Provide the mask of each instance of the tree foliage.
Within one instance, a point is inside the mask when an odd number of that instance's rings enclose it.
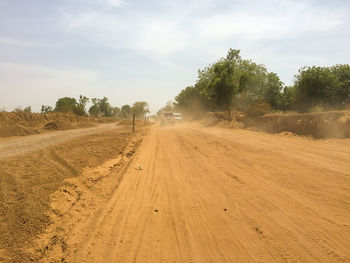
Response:
[[[336,65],[332,67],[305,67],[301,68],[295,78],[295,84],[292,86],[284,86],[278,75],[272,72],[268,72],[264,65],[257,64],[250,60],[242,59],[239,50],[230,49],[226,57],[224,57],[213,63],[203,69],[198,70],[198,78],[194,86],[185,87],[175,98],[175,109],[193,114],[199,111],[217,111],[226,110],[230,117],[231,109],[246,111],[252,105],[264,105],[263,100],[274,110],[291,110],[306,111],[316,106],[323,108],[341,108],[350,103],[350,65]],[[265,110],[269,108],[264,106]]]
[[[31,113],[32,111],[32,110],[31,106],[26,106],[23,111],[26,112]]]
[[[51,113],[53,112],[53,108],[51,106],[47,105],[42,105],[41,108],[41,113],[44,114]]]
[[[86,97],[82,95],[80,95],[79,100],[78,102],[75,98],[66,97],[58,99],[54,110],[55,112],[66,113],[73,113],[77,115],[83,116],[87,116],[86,107],[87,103],[89,102],[89,98]],[[43,105],[42,108],[42,112],[45,112],[46,109],[44,107],[46,106]]]
[[[88,100],[90,99],[85,96],[81,95],[80,94],[79,101],[76,106],[74,113],[81,116],[85,116],[87,115],[86,108],[86,104],[90,101]]]
[[[90,115],[97,117],[98,116],[108,117],[112,117],[113,115],[113,108],[108,101],[108,98],[106,97],[101,98],[103,99],[92,98],[91,100],[93,105],[90,107],[89,111]]]
[[[230,49],[227,55],[227,57],[220,60],[213,65],[213,72],[210,80],[207,87],[208,92],[207,93],[209,98],[214,101],[217,107],[224,106],[228,113],[229,117],[231,117],[231,107],[233,96],[238,93],[240,73],[241,58],[239,54],[240,50],[234,50]]]
[[[66,113],[75,113],[75,110],[77,106],[77,102],[75,98],[65,97],[57,100],[55,108],[55,112]]]
[[[280,80],[277,74],[268,72],[264,65],[259,65],[249,60],[245,60],[241,58],[239,50],[230,49],[226,57],[222,58],[216,62],[203,69],[198,71],[198,78],[195,85],[184,89],[180,93],[175,99],[176,106],[184,111],[195,112],[195,108],[201,110],[210,110],[214,111],[221,110],[226,110],[230,117],[232,109],[243,110],[247,109],[250,104],[260,99],[264,100],[274,107],[281,107],[282,102],[281,92],[283,88],[283,84]]]
[[[111,105],[107,97],[99,98],[93,98],[90,100],[87,96],[80,95],[78,101],[74,98],[67,97],[59,98],[54,109],[50,106],[46,105],[41,105],[41,113],[44,114],[54,112],[67,113],[71,113],[82,116],[86,116],[88,115],[96,117],[108,117],[127,118],[131,118],[133,111],[139,117],[143,117],[144,114],[149,112],[148,103],[143,101],[135,102],[132,107],[129,105],[123,105],[121,108]],[[86,110],[87,105],[91,101],[91,105],[88,109],[88,113]],[[19,111],[24,111],[19,107],[14,110]],[[32,109],[28,106],[25,110],[28,111]]]
[[[120,114],[121,118],[130,118],[131,116],[131,110],[132,110],[130,105],[123,105],[121,108]]]
[[[136,117],[139,118],[143,118],[143,116],[147,113],[149,113],[149,110],[148,103],[143,101],[139,101],[134,103],[133,106],[132,110]]]
[[[199,88],[200,84],[199,84],[195,86],[191,86],[187,87],[180,92],[175,98],[175,102],[174,103],[175,107],[177,110],[186,112],[190,112],[195,114],[206,110],[209,110],[210,106],[210,102],[206,94]],[[205,91],[204,88],[203,91]]]
[[[335,106],[341,107],[350,102],[350,65],[336,65],[331,67],[305,67],[301,68],[295,78],[295,84],[296,88],[294,101],[295,103],[295,107],[304,111],[316,106],[321,106],[325,108],[331,108]]]
[[[118,107],[112,107],[112,116],[114,116],[119,117],[121,112],[121,109]]]

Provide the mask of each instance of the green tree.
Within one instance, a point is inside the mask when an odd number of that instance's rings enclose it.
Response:
[[[335,75],[337,80],[337,84],[335,88],[335,94],[333,97],[333,104],[343,106],[347,104],[350,104],[350,65],[346,64],[347,65],[336,65],[332,67],[332,71],[334,75]]]
[[[220,59],[216,62],[198,71],[198,78],[194,86],[187,87],[178,94],[175,98],[175,102],[176,108],[193,112],[193,108],[199,108],[204,111],[212,110],[210,111],[226,110],[231,118],[231,108],[238,110],[245,111],[253,102],[258,101],[261,105],[261,101],[264,101],[276,109],[280,109],[284,107],[284,101],[282,96],[283,84],[276,73],[268,72],[265,66],[257,64],[249,60],[245,60],[241,58],[239,50],[230,49],[226,57]]]
[[[65,97],[63,98],[58,99],[56,103],[55,112],[66,113],[74,113],[77,107],[77,102],[75,98]]]
[[[137,118],[143,118],[143,116],[147,113],[149,113],[148,103],[143,101],[138,101],[140,102],[134,102],[132,110],[133,112]]]
[[[107,97],[105,97],[102,99],[92,98],[91,100],[93,104],[90,108],[89,110],[89,114],[96,117],[97,116],[111,117],[113,113],[113,109],[109,103]]]
[[[221,60],[214,64],[214,73],[212,78],[209,84],[209,88],[208,93],[209,97],[213,99],[217,106],[223,105],[227,112],[230,119],[231,117],[231,108],[233,97],[238,91],[240,72],[239,65],[241,61],[240,52],[239,50],[230,49],[225,59],[221,59]]]
[[[280,109],[285,111],[287,110],[291,110],[293,106],[295,99],[296,86],[285,86],[281,94],[281,100]]]
[[[109,98],[105,97],[102,99],[98,100],[98,103],[100,111],[103,115],[105,117],[111,117],[112,115],[112,108],[108,101],[108,99]]]
[[[189,86],[182,90],[181,91],[175,98],[175,102],[176,108],[177,108],[183,111],[190,111],[194,101],[199,101],[200,99],[200,93],[199,89],[192,86]]]
[[[89,109],[89,113],[91,116],[98,117],[100,113],[100,112],[99,108],[97,104],[93,104]]]
[[[50,106],[46,105],[42,105],[41,108],[41,113],[43,114],[52,113],[53,112],[53,108]]]
[[[130,118],[131,114],[131,106],[129,105],[124,105],[121,107],[121,111],[120,114],[121,118]]]
[[[120,117],[120,113],[121,111],[119,107],[112,107],[112,115],[116,117]]]
[[[305,67],[301,68],[295,78],[295,84],[296,88],[295,95],[295,107],[302,111],[306,111],[311,108],[316,106],[320,106],[324,108],[331,108],[344,105],[350,102],[350,65],[336,65],[332,67]]]
[[[234,99],[233,106],[238,110],[245,111],[251,104],[258,100],[265,99],[268,95],[266,89],[268,85],[268,79],[267,77],[268,73],[266,67],[262,65],[257,64],[249,60],[241,60],[239,67],[240,71],[239,78],[238,93],[234,95]]]
[[[265,90],[264,88],[263,97],[264,101],[265,101],[270,104],[271,108],[281,109],[283,106],[282,95],[281,91],[283,90],[283,84],[279,77],[276,73],[271,72],[266,75],[267,84]]]
[[[31,113],[32,111],[32,110],[31,106],[26,106],[28,107],[25,107],[23,111],[26,112]]]
[[[89,98],[86,97],[82,95],[80,95],[79,100],[75,109],[75,114],[82,116],[83,116],[87,115],[86,110],[86,105],[89,101]]]

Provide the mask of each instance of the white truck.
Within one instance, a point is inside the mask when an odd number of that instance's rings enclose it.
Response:
[[[182,123],[182,117],[180,113],[168,112],[162,112],[161,115],[161,126],[164,126],[170,124],[170,125],[174,125],[180,123]]]

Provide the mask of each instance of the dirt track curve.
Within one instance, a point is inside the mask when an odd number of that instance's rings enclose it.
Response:
[[[66,262],[350,262],[350,140],[313,140],[287,135],[272,135],[244,130],[227,130],[216,128],[203,128],[193,125],[183,127],[162,129],[155,125],[145,137],[137,153],[126,171],[120,184],[109,200],[97,214],[91,215],[92,220],[82,220],[66,234],[65,248],[61,256]],[[51,262],[50,252],[42,261]],[[86,229],[82,233],[76,229]]]
[[[1,138],[0,141],[0,159],[6,158],[27,152],[38,150],[49,146],[57,144],[79,137],[87,135],[99,133],[107,131],[116,128],[116,123],[109,123],[107,124],[101,124],[96,127],[74,129],[62,131],[56,131],[48,133],[28,136],[23,137]]]

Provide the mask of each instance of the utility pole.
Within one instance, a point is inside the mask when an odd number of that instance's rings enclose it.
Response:
[[[135,113],[133,113],[133,121],[132,128],[132,132],[135,133]]]

